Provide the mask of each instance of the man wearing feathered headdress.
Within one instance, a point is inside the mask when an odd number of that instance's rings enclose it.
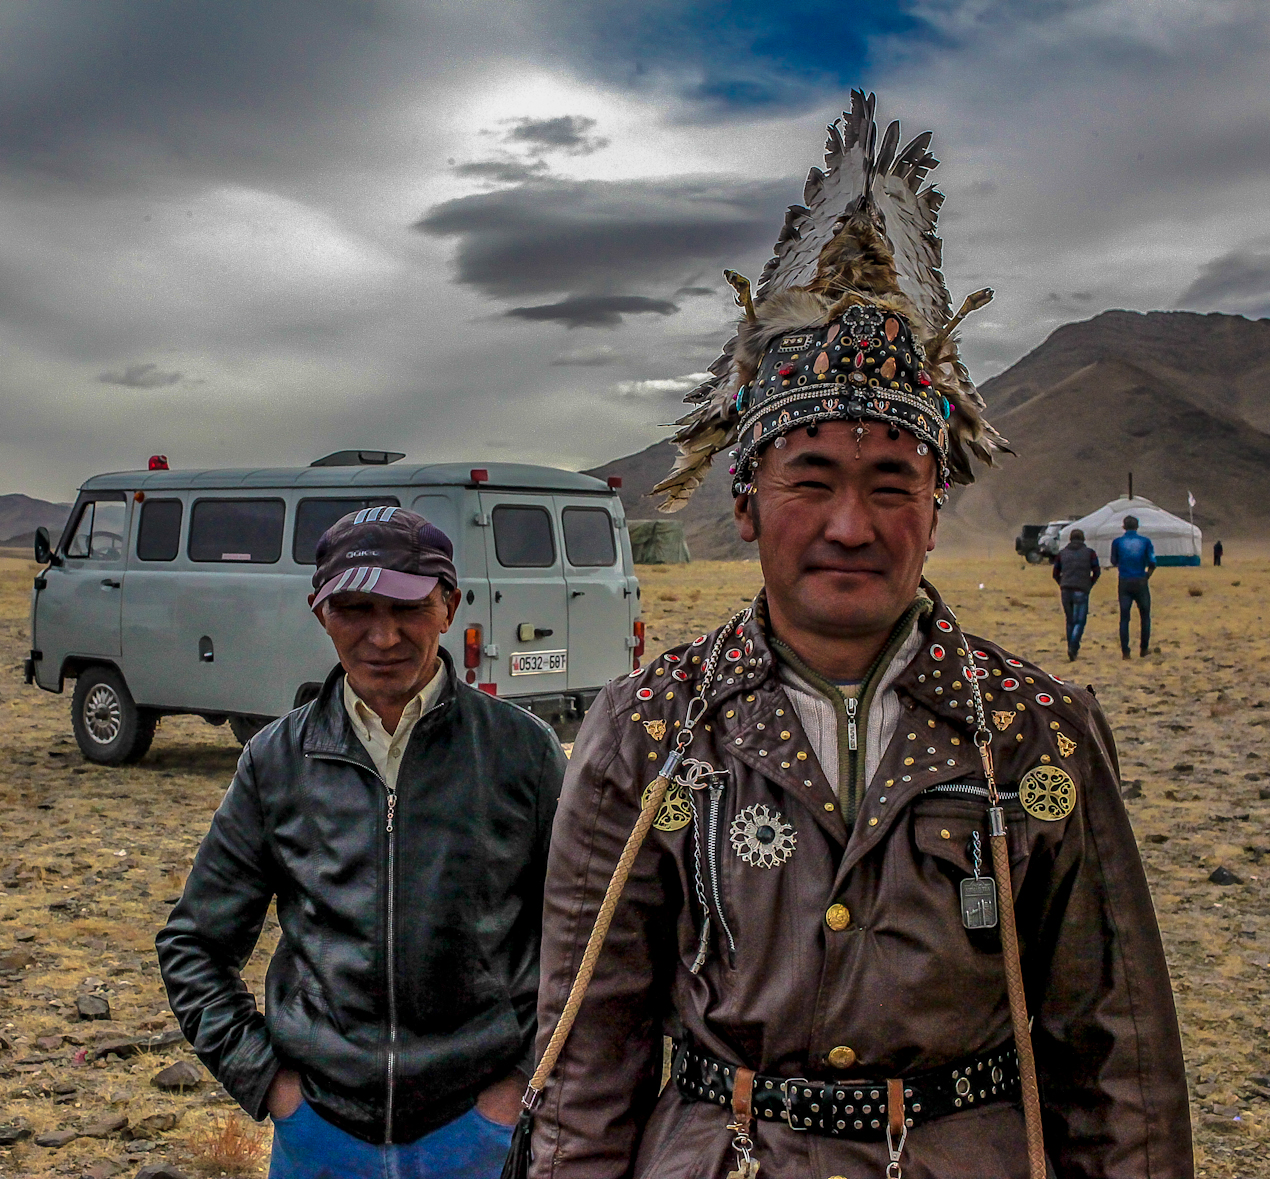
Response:
[[[992,292],[972,294],[954,317],[941,274],[929,132],[900,147],[898,122],[878,140],[873,97],[853,94],[852,110],[830,128],[825,170],[813,169],[757,288],[728,272],[746,314],[676,434],[682,456],[660,489],[674,511],[701,481],[714,454],[730,448],[737,526],[759,549],[766,587],[736,618],[609,686],[590,711],[573,752],[553,833],[545,901],[539,1047],[575,1016],[552,1074],[535,1077],[532,1175],[557,1179],[810,1177],[962,1179],[1122,1176],[1189,1179],[1193,1172],[1185,1077],[1170,985],[1149,892],[1119,793],[1114,740],[1095,698],[962,628],[922,571],[948,490],[1005,447],[958,356],[955,327]],[[625,880],[584,997],[565,1006],[606,888],[642,809],[653,825]],[[663,1033],[675,1042],[668,1084],[663,1081]]]

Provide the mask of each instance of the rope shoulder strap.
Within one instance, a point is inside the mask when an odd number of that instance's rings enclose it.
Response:
[[[529,1148],[533,1112],[565,1046],[583,1002],[614,915],[633,866],[694,735],[693,730],[706,709],[705,692],[713,677],[721,652],[742,614],[737,614],[722,628],[703,669],[697,693],[690,702],[683,722],[677,733],[675,746],[669,753],[660,774],[647,789],[636,824],[628,837],[608,884],[566,1001],[546,1048],[522,1099],[524,1108],[517,1123],[502,1179],[526,1179],[530,1159]]]

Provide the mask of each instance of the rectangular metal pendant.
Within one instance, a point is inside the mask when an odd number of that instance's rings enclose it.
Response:
[[[963,923],[966,929],[994,928],[998,922],[996,887],[993,877],[964,878],[960,885],[960,897]]]

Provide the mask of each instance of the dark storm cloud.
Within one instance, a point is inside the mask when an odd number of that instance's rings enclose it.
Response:
[[[182,380],[184,374],[178,371],[170,372],[160,371],[155,363],[128,365],[122,372],[106,372],[99,375],[97,379],[100,383],[122,386],[127,388],[148,389],[165,387],[177,384]]]
[[[742,255],[770,246],[790,195],[790,182],[754,182],[724,177],[578,182],[558,180],[458,198],[433,207],[414,227],[432,236],[457,238],[456,280],[496,297],[587,289],[601,291],[635,283],[679,282],[703,266],[739,265]]]
[[[1202,267],[1199,275],[1180,297],[1176,306],[1183,309],[1216,310],[1238,313],[1254,318],[1270,316],[1270,241],[1262,240],[1218,256]]]
[[[508,157],[486,159],[456,165],[453,170],[459,176],[507,184],[521,183],[541,177],[550,169],[545,160],[537,159],[528,162]]]
[[[232,159],[248,169],[276,169],[280,159],[304,153],[309,133],[322,135],[327,160],[332,147],[330,126],[369,115],[387,96],[410,86],[441,45],[446,14],[429,10],[425,16],[391,0],[276,0],[266,4],[154,4],[146,0],[14,0],[0,11],[0,164],[6,173],[36,173],[67,186],[108,180],[139,187],[141,161],[163,156],[172,172],[205,172]],[[371,138],[364,134],[340,136],[339,149],[356,152]]]
[[[677,313],[680,308],[672,302],[635,295],[586,295],[570,298],[554,304],[513,308],[507,312],[506,316],[534,321],[559,322],[570,328],[583,327],[617,327],[621,325],[623,315],[653,313],[665,316]]]
[[[528,145],[535,152],[564,151],[571,155],[588,155],[609,145],[609,139],[588,134],[596,125],[596,119],[584,116],[567,115],[544,119],[520,118],[512,121],[513,125],[504,138],[509,142]]]

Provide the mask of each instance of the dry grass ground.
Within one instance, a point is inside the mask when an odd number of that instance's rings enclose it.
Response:
[[[1270,589],[1270,553],[1255,552],[1220,569],[1162,569],[1153,583],[1156,655],[1124,664],[1119,656],[1113,583],[1097,587],[1082,659],[1070,668],[1063,653],[1062,620],[1049,570],[998,555],[931,558],[929,573],[970,632],[986,635],[1068,678],[1094,685],[1117,733],[1132,816],[1157,906],[1181,1014],[1202,1174],[1207,1179],[1270,1176],[1270,836],[1270,737],[1270,664],[1263,602]],[[180,1114],[174,1129],[140,1131],[153,1148],[137,1152],[118,1132],[51,1150],[26,1141],[0,1150],[0,1176],[80,1175],[96,1159],[116,1160],[130,1176],[144,1162],[167,1158],[191,1171],[200,1168],[195,1148],[211,1140],[232,1108],[209,1077],[184,1095],[160,1093],[149,1081],[163,1065],[194,1058],[180,1045],[124,1060],[77,1063],[77,1054],[105,1038],[173,1028],[154,963],[153,941],[232,772],[238,751],[228,731],[188,717],[163,721],[151,753],[139,766],[116,770],[86,765],[70,737],[69,696],[51,696],[20,684],[21,659],[26,650],[30,562],[0,559],[0,883],[0,955],[30,953],[33,964],[0,974],[0,1124],[20,1123],[36,1132],[87,1126],[112,1114],[125,1114],[132,1129],[152,1114]],[[704,631],[747,602],[761,581],[756,563],[705,563],[640,569],[650,654]],[[107,996],[114,1019],[108,1024],[76,1021],[75,997],[93,991]],[[272,924],[243,977],[258,995],[277,927]],[[1221,865],[1243,882],[1220,887],[1207,879]]]

